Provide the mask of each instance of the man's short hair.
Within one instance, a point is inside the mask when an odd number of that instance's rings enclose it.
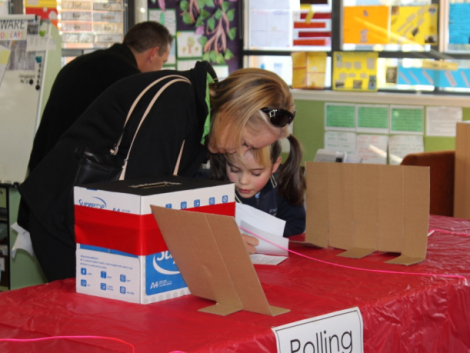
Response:
[[[135,25],[129,29],[124,38],[123,43],[129,47],[134,51],[138,53],[141,53],[147,50],[155,47],[159,47],[159,55],[162,55],[167,49],[169,44],[171,45],[173,38],[166,27],[155,21],[145,21],[147,22],[142,22]]]

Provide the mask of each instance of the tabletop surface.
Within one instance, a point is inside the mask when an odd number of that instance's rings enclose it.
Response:
[[[310,248],[291,243],[289,258],[277,266],[254,265],[270,305],[291,309],[289,313],[273,317],[242,311],[224,317],[197,311],[214,303],[191,295],[147,305],[134,304],[75,293],[75,278],[0,293],[0,350],[28,352],[173,352],[276,352],[276,340],[271,328],[293,322],[353,307],[360,309],[364,326],[364,352],[459,352],[470,351],[470,336],[467,331],[470,320],[470,292],[467,282],[470,277],[470,221],[438,216],[430,216],[430,230],[435,230],[428,238],[427,256],[423,262],[410,266],[393,265],[383,263],[398,255],[377,252],[362,259],[351,259],[336,256],[343,250]],[[27,339],[28,341],[14,341],[10,339]]]

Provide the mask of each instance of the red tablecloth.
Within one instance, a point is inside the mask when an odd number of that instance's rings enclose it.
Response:
[[[270,304],[291,309],[289,313],[273,317],[243,311],[224,317],[198,312],[199,309],[213,303],[190,295],[149,305],[133,304],[75,293],[75,280],[71,279],[0,293],[0,352],[133,352],[146,352],[167,353],[172,351],[195,352],[276,352],[275,337],[270,328],[292,322],[356,306],[361,310],[364,326],[364,352],[470,352],[470,289],[464,278],[470,278],[470,221],[431,215],[430,228],[458,232],[453,234],[437,231],[429,237],[427,257],[422,263],[408,267],[383,263],[397,254],[375,254],[359,260],[349,259],[336,256],[341,250],[304,248],[291,243],[290,249],[319,260],[358,268],[400,272],[408,274],[381,273],[350,269],[307,259],[293,254],[278,266],[255,266]],[[56,337],[46,340],[23,342],[1,341],[5,338],[26,339]],[[120,339],[124,342],[89,337],[59,338],[55,336],[101,336]]]

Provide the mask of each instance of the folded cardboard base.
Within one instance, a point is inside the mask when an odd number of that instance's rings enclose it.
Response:
[[[151,208],[162,235],[184,280],[192,294],[207,299],[215,301],[217,304],[201,309],[200,311],[221,315],[227,315],[243,309],[252,312],[273,316],[287,312],[291,310],[269,306],[268,302],[246,248],[238,227],[233,217],[176,210],[151,205]]]

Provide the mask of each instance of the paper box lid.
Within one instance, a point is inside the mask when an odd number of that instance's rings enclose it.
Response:
[[[87,207],[134,214],[151,214],[150,204],[168,208],[181,209],[233,202],[235,193],[234,184],[227,182],[171,176],[147,178],[90,184],[74,187],[74,204]]]

